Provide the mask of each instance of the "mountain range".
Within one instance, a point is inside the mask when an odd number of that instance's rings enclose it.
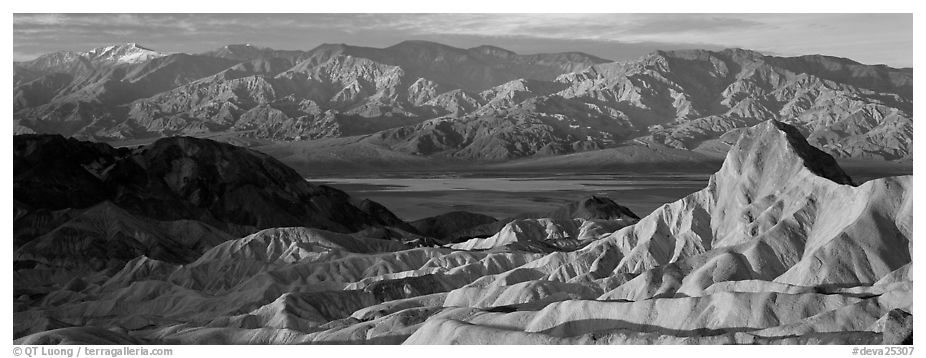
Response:
[[[522,55],[490,45],[463,49],[431,42],[407,41],[383,49],[329,43],[307,51],[267,49],[249,45],[233,45],[197,54],[161,53],[136,44],[115,45],[83,52],[56,52],[28,61],[14,63],[14,127],[16,133],[53,133],[82,139],[115,143],[147,143],[162,137],[179,135],[214,138],[259,147],[286,162],[438,161],[499,162],[613,150],[640,152],[639,161],[721,159],[745,128],[773,119],[795,126],[813,145],[838,158],[908,160],[912,159],[912,69],[860,64],[849,59],[815,55],[781,58],[743,49],[658,51],[635,60],[615,62],[579,52]],[[285,158],[285,152],[312,152],[312,158]]]

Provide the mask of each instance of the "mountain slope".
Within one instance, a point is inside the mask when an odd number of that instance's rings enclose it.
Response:
[[[589,71],[561,75],[553,82],[517,80],[485,90],[466,104],[471,112],[438,118],[357,138],[361,142],[395,152],[417,156],[486,161],[503,161],[527,157],[537,158],[620,147],[638,147],[640,152],[664,147],[694,152],[688,156],[713,155],[716,151],[725,152],[744,128],[771,119],[789,122],[807,136],[810,143],[837,157],[871,159],[903,159],[911,157],[912,129],[912,98],[908,95],[913,76],[909,71],[860,64],[844,59],[816,56],[785,58],[766,56],[750,51],[733,49],[722,51],[691,51],[657,52],[635,61],[594,65]],[[655,154],[637,161],[664,161],[664,155]]]
[[[652,142],[688,151],[714,150],[716,139],[732,144],[741,129],[772,119],[796,125],[812,144],[839,158],[909,160],[912,140],[912,70],[860,64],[848,59],[823,56],[776,57],[742,49],[658,51],[633,61],[611,62],[583,53],[521,55],[489,45],[464,49],[423,41],[406,41],[383,49],[329,43],[308,51],[284,51],[247,45],[230,45],[198,55],[162,54],[131,44],[96,49],[85,53],[61,52],[14,64],[14,119],[17,133],[56,133],[98,140],[121,140],[180,135],[206,136],[219,133],[284,142],[375,133],[379,146],[418,156],[456,157],[465,160],[507,160],[525,157],[557,155]]]
[[[845,59],[822,57],[777,58],[743,50],[706,51],[692,50],[653,53],[636,61],[595,65],[589,71],[560,75],[547,91],[531,92],[521,84],[495,89],[496,93],[509,93],[509,102],[492,100],[470,114],[457,118],[439,118],[416,126],[383,132],[388,141],[384,145],[395,150],[426,155],[437,153],[459,157],[496,160],[586,151],[617,146],[623,143],[657,143],[684,150],[698,150],[700,145],[719,138],[732,144],[740,129],[771,119],[784,121],[798,127],[813,145],[839,157],[890,159],[910,158],[912,138],[912,74],[907,71],[875,66],[864,66]],[[492,131],[480,131],[485,127],[498,128]]]
[[[33,61],[15,64],[18,122],[23,127],[19,132],[59,133],[97,139],[141,138],[185,134],[200,135],[217,131],[258,131],[250,135],[287,140],[371,132],[449,113],[458,113],[461,106],[471,109],[472,104],[459,103],[453,96],[442,99],[434,98],[462,85],[469,91],[477,91],[525,76],[549,79],[574,68],[586,68],[603,60],[584,54],[501,56],[490,51],[468,51],[434,43],[408,42],[383,49],[338,45],[323,45],[310,51],[281,51],[247,45],[231,45],[199,55],[174,54],[163,57],[185,56],[220,66],[197,72],[195,77],[178,80],[169,73],[145,75],[148,80],[135,87],[134,69],[125,69],[131,74],[123,79],[121,68],[134,64],[158,67],[159,58],[136,53],[145,49],[133,44],[96,49],[86,54],[62,53],[45,56]],[[52,76],[66,74],[78,78],[59,88],[47,88],[56,81],[49,79],[19,88],[41,75]],[[74,130],[55,130],[51,124],[63,122],[79,122]],[[476,83],[467,73],[483,73]],[[128,102],[156,95],[133,105]],[[117,89],[121,97],[110,98]],[[87,68],[72,69],[82,63]],[[102,101],[104,106],[90,105]],[[198,78],[197,84],[186,86]]]

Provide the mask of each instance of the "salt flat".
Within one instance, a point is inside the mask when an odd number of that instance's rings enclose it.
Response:
[[[388,207],[402,219],[411,220],[457,210],[478,212],[497,217],[508,217],[527,212],[545,211],[588,195],[606,196],[627,206],[637,213],[648,213],[662,204],[675,200],[700,189],[707,183],[707,175],[687,173],[667,173],[663,175],[643,174],[573,174],[553,176],[546,174],[498,177],[465,177],[449,173],[439,177],[422,177],[428,174],[408,173],[387,178],[379,177],[340,177],[311,179],[312,182],[331,186],[344,191],[356,197],[377,201]]]

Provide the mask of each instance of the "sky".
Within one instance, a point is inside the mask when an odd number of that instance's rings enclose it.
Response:
[[[818,54],[846,57],[865,64],[885,64],[896,67],[911,67],[913,63],[913,14],[619,14],[605,13],[583,14],[568,13],[558,14],[476,14],[454,13],[424,14],[246,14],[20,14],[13,14],[13,56],[15,61],[30,60],[42,54],[63,50],[82,51],[113,44],[134,42],[156,51],[169,52],[201,53],[230,44],[246,43],[275,49],[308,50],[324,43],[343,43],[362,46],[385,47],[407,40],[427,40],[463,48],[487,45],[502,47],[522,54],[579,51],[612,60],[633,59],[655,50],[689,49],[694,48],[715,49],[738,47],[783,56]]]

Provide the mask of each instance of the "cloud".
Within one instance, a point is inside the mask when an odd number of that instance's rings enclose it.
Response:
[[[603,47],[627,44],[670,44],[674,46],[739,47],[790,55],[821,53],[852,58],[864,62],[880,62],[905,66],[912,65],[912,14],[542,14],[246,14],[14,14],[14,51],[21,53],[36,53],[61,49],[77,50],[115,42],[137,42],[153,46],[166,46],[168,51],[200,52],[232,42],[250,42],[272,47],[303,49],[325,42],[339,42],[382,47],[410,38],[482,38],[486,44],[509,43],[518,39],[530,39],[533,44],[544,41],[561,45],[565,41],[599,42]],[[545,52],[560,51],[552,47]]]
[[[714,31],[731,29],[740,30],[756,27],[763,26],[762,22],[742,18],[732,17],[721,15],[704,15],[694,16],[682,14],[667,14],[660,16],[654,16],[650,15],[642,16],[639,21],[635,21],[632,25],[627,27],[625,31],[626,34],[672,34],[693,32],[710,33]]]
[[[379,25],[399,31],[406,31],[419,34],[438,34],[477,35],[497,37],[512,36],[520,36],[565,39],[570,38],[623,41],[649,41],[655,38],[672,42],[671,36],[681,33],[702,33],[706,34],[723,29],[740,29],[762,25],[761,22],[722,15],[680,14],[413,14],[399,20]]]

